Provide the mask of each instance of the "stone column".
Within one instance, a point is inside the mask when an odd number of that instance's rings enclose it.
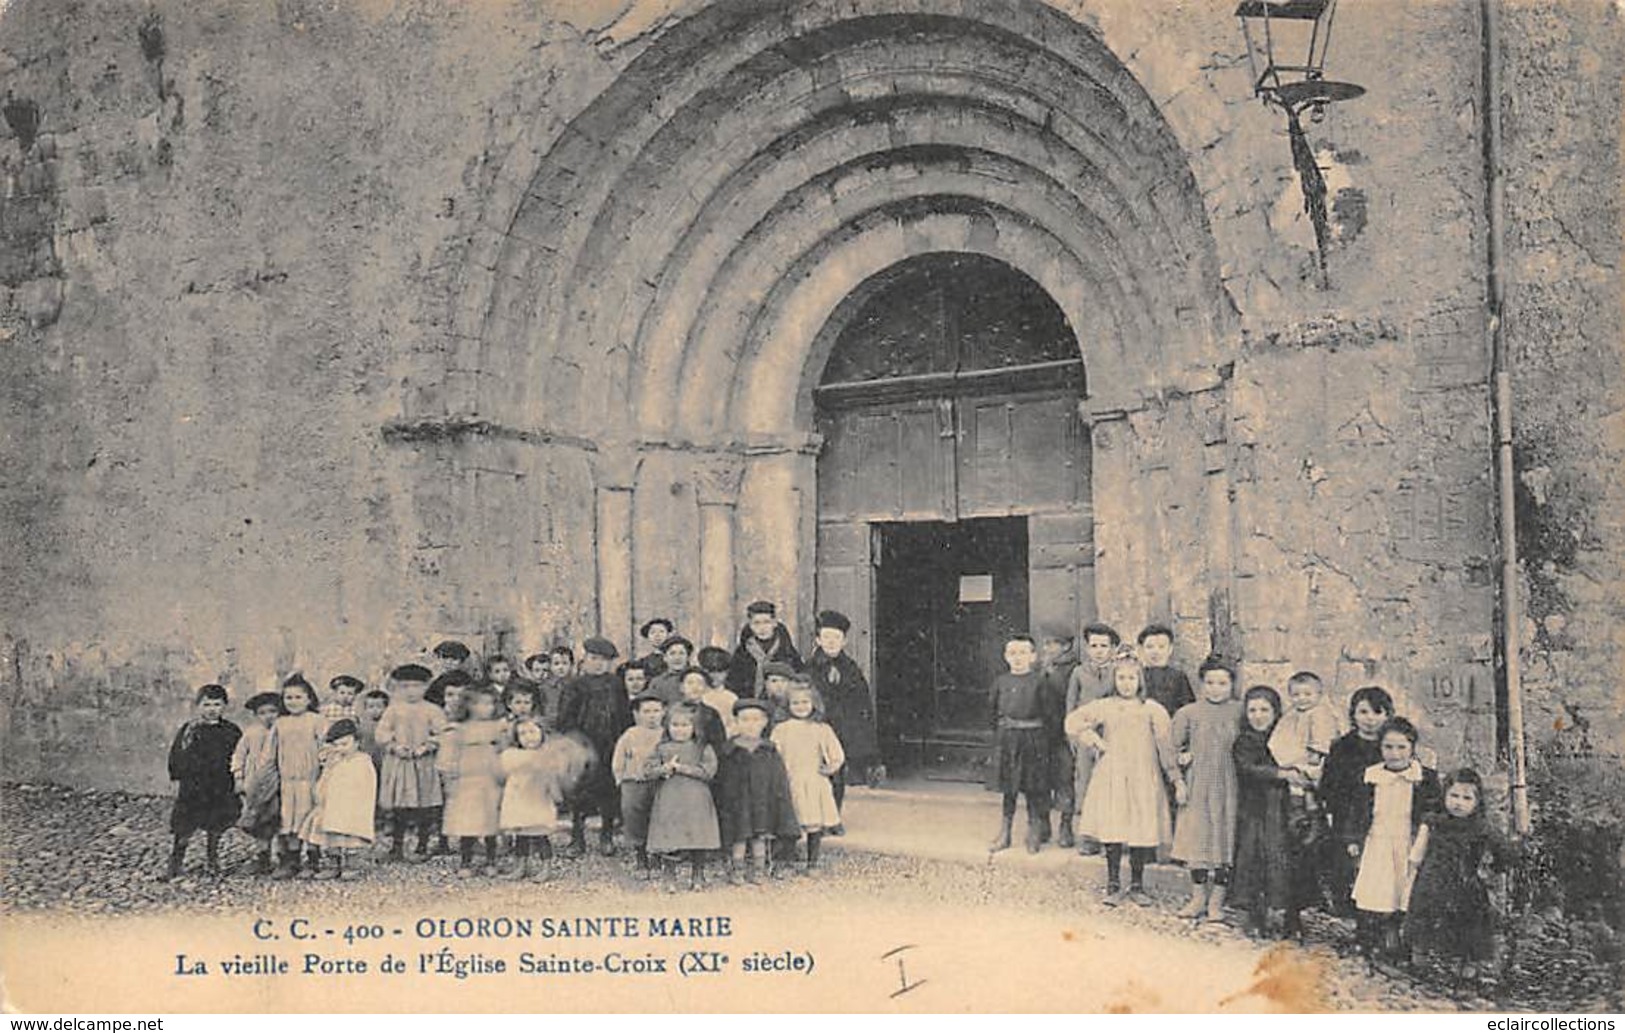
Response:
[[[1137,537],[1145,532],[1136,504],[1134,451],[1131,427],[1126,413],[1120,410],[1092,410],[1090,416],[1091,469],[1094,522],[1096,599],[1092,608],[1096,618],[1122,623],[1140,609],[1142,555]]]
[[[596,533],[599,633],[613,641],[624,654],[636,645],[633,621],[632,536],[632,502],[640,456],[634,449],[624,446],[612,446],[595,455],[594,465],[596,506]]]
[[[736,576],[745,601],[758,596],[778,603],[781,620],[790,628],[800,648],[806,630],[798,626],[812,605],[815,571],[815,535],[816,457],[820,442],[816,435],[807,435],[791,441],[779,441],[748,455],[739,499]]]
[[[696,472],[695,482],[700,514],[700,619],[695,639],[697,646],[716,645],[731,649],[738,620],[735,584],[734,530],[739,493],[744,470],[743,456],[729,455],[717,457],[703,464]]]

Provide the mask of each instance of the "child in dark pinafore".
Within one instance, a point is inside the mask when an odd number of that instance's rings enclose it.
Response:
[[[196,716],[180,726],[168,756],[168,777],[179,784],[171,819],[173,842],[165,878],[172,879],[181,875],[187,845],[195,832],[202,829],[206,836],[206,863],[209,876],[220,875],[219,844],[222,833],[236,822],[241,810],[232,773],[232,758],[242,733],[236,725],[222,717],[227,703],[227,691],[217,683],[200,687],[195,698]]]
[[[1482,874],[1486,866],[1505,871],[1516,861],[1517,848],[1490,825],[1484,814],[1482,781],[1475,770],[1464,768],[1450,778],[1444,789],[1443,810],[1425,817],[1411,848],[1410,860],[1415,876],[1403,928],[1404,938],[1417,960],[1430,955],[1448,964],[1462,983],[1493,978],[1495,916]]]

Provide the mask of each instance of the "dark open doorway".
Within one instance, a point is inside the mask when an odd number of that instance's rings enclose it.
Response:
[[[981,780],[990,736],[987,689],[1002,666],[1003,647],[1010,635],[1026,631],[1029,618],[1028,530],[1025,516],[963,520],[875,524],[876,596],[875,656],[878,717],[887,767],[947,780]]]

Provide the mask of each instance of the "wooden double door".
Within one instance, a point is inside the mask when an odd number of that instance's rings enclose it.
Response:
[[[880,736],[888,764],[938,777],[976,777],[990,728],[986,691],[1002,666],[1003,647],[1010,635],[1052,627],[1076,627],[1094,611],[1092,522],[1088,502],[1088,444],[1073,395],[1053,393],[945,400],[829,413],[823,423],[826,445],[819,464],[818,605],[842,610],[854,618],[853,653],[873,671]]]

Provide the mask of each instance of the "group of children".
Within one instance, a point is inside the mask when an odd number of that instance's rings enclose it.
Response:
[[[1190,897],[1177,914],[1195,921],[1224,922],[1226,902],[1245,911],[1249,931],[1259,935],[1299,935],[1301,910],[1315,905],[1356,920],[1357,942],[1374,964],[1410,960],[1414,954],[1435,954],[1469,978],[1491,960],[1493,941],[1486,872],[1513,862],[1515,849],[1485,820],[1482,779],[1465,767],[1443,781],[1417,758],[1417,727],[1397,713],[1390,693],[1373,685],[1352,693],[1345,716],[1313,672],[1301,671],[1288,678],[1285,703],[1275,688],[1258,684],[1238,694],[1234,667],[1211,657],[1197,670],[1198,689],[1171,663],[1173,631],[1153,624],[1138,636],[1139,649],[1124,647],[1116,630],[1096,623],[1084,629],[1086,659],[1077,660],[1067,634],[1012,638],[1004,651],[1009,672],[996,679],[994,776],[1003,795],[1002,823],[991,849],[1009,848],[1018,796],[1027,801],[1027,849],[1037,852],[1052,836],[1061,846],[1106,853],[1106,905],[1151,904],[1143,883],[1145,865],[1162,849],[1189,870]],[[1125,851],[1131,872],[1126,890],[1120,876]],[[1052,805],[1059,810],[1058,830],[1049,824]]]
[[[197,691],[195,715],[178,730],[169,754],[169,776],[179,784],[172,820],[173,844],[166,878],[180,876],[189,841],[198,830],[206,834],[206,871],[218,876],[220,837],[235,825],[256,841],[255,872],[275,877],[354,878],[354,855],[387,838],[389,859],[421,861],[456,848],[460,875],[497,875],[499,847],[508,844],[514,878],[554,877],[552,835],[565,812],[570,816],[569,856],[584,855],[587,819],[599,816],[601,852],[613,854],[617,823],[644,879],[662,858],[669,889],[676,889],[678,864],[687,862],[691,889],[703,886],[706,860],[720,853],[734,883],[817,871],[823,834],[842,834],[840,807],[849,759],[833,721],[842,719],[873,750],[872,704],[867,683],[843,649],[849,619],[830,610],[818,615],[818,653],[804,666],[771,603],[750,606],[738,651],[693,648],[666,619],[643,625],[651,653],[614,668],[618,649],[603,637],[586,640],[579,668],[566,645],[526,659],[524,678],[504,656],[489,657],[480,679],[469,673],[470,650],[448,641],[433,649],[430,667],[411,662],[391,669],[382,689],[345,674],[330,680],[325,704],[302,673],[287,675],[278,691],[255,694],[246,704],[252,718],[242,730],[224,717],[228,691],[213,683]]]

